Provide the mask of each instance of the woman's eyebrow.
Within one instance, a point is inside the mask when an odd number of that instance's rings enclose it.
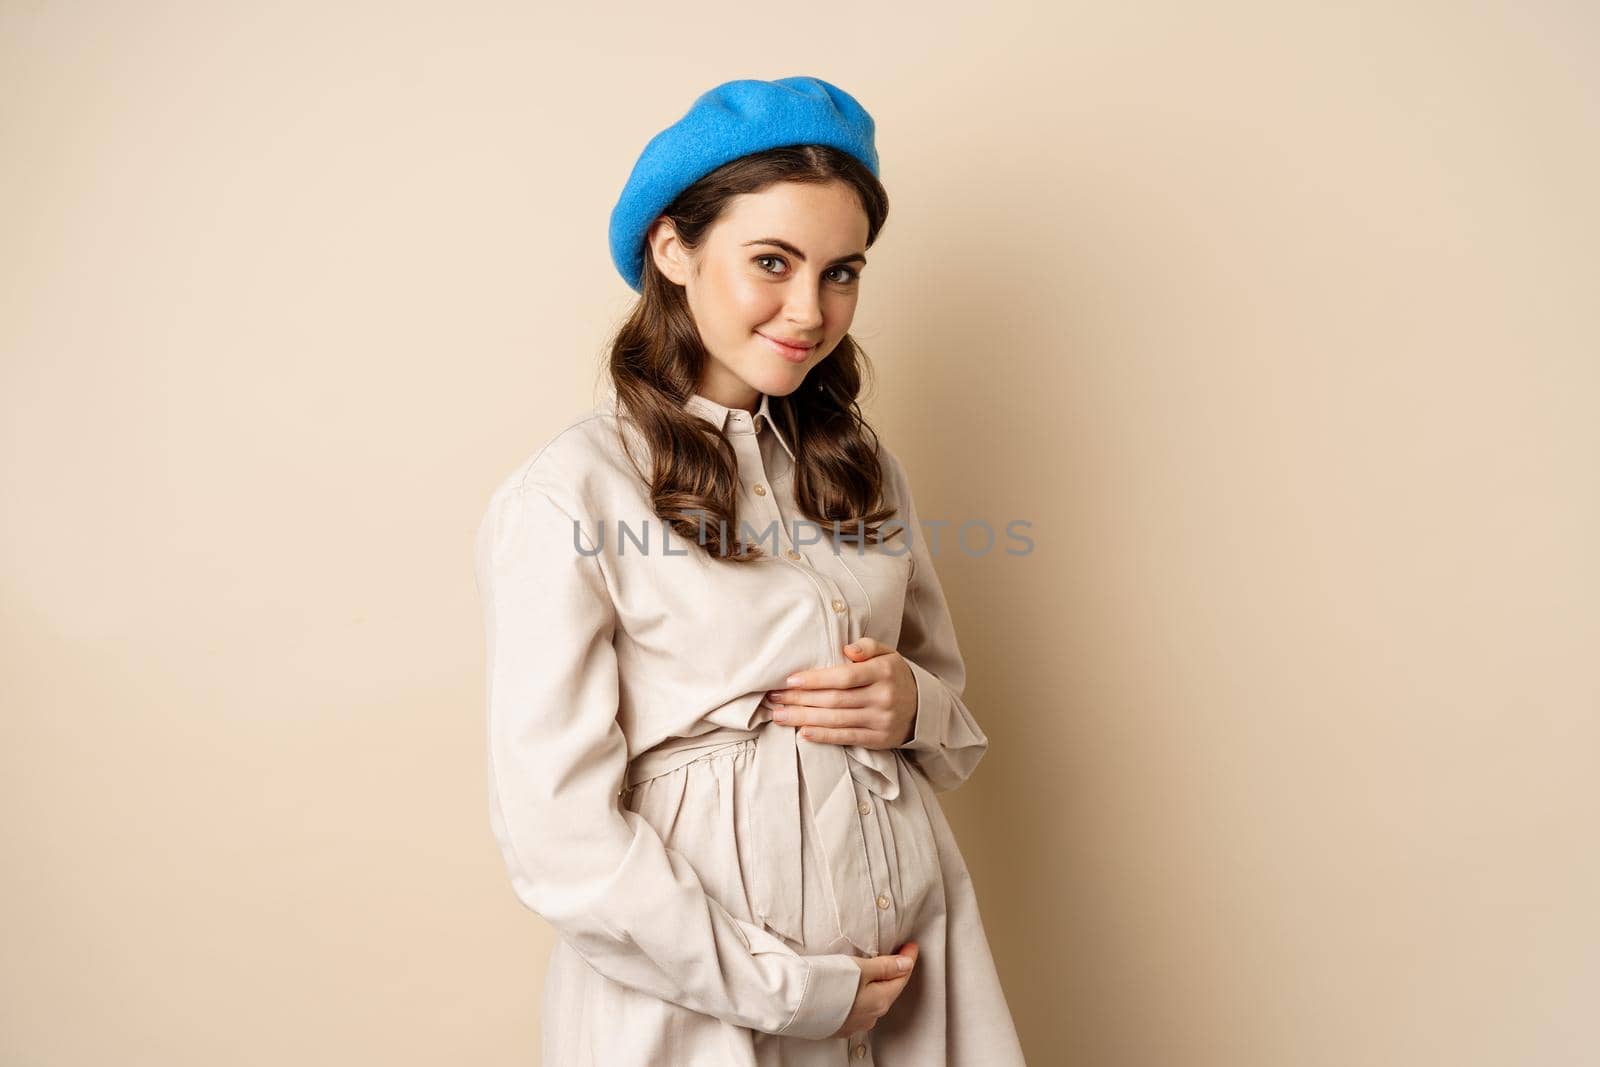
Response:
[[[744,246],[760,244],[769,244],[780,248],[794,256],[802,262],[806,262],[806,256],[797,247],[786,241],[777,238],[767,237],[745,242]],[[831,266],[853,262],[860,262],[863,266],[868,262],[864,253],[854,253],[834,260],[827,265]]]

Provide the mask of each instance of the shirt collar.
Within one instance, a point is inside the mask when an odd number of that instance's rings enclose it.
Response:
[[[720,430],[725,430],[730,417],[735,411],[751,419],[760,419],[778,440],[779,445],[788,453],[791,462],[796,455],[778,428],[778,422],[773,421],[773,410],[770,397],[762,393],[762,403],[755,408],[755,415],[739,408],[729,408],[697,392],[683,402],[683,408],[696,414]]]
[[[757,410],[754,414],[722,405],[698,393],[692,393],[684,405],[685,409],[699,415],[721,431],[725,430],[728,420],[735,412],[752,419],[757,419],[769,429],[792,461],[795,457],[792,449],[777,426],[772,414],[769,395],[761,393]]]
[[[725,432],[729,418],[736,409],[722,405],[699,393],[691,393],[682,407],[707,421],[721,432]],[[751,417],[760,419],[765,428],[769,429],[791,460],[795,460],[794,451],[780,430],[773,416],[769,396],[763,392],[756,412]],[[617,404],[615,385],[608,382],[606,389],[606,406],[612,410],[616,410]]]

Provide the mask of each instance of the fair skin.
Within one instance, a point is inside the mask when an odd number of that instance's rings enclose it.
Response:
[[[734,199],[693,252],[680,242],[669,219],[657,219],[647,232],[647,249],[660,273],[682,288],[709,357],[696,391],[717,403],[755,413],[762,394],[785,397],[800,387],[813,367],[828,357],[851,326],[859,293],[869,221],[854,191],[840,181],[823,184],[785,182]],[[849,662],[795,673],[771,697],[774,720],[792,726],[813,742],[887,749],[905,744],[913,736],[917,707],[916,680],[904,658],[883,643],[864,636],[841,650]],[[854,1006],[835,1037],[872,1029],[904,989],[919,951],[915,942],[907,942],[900,954],[854,959],[862,973]],[[797,342],[802,348],[787,348],[773,342]]]

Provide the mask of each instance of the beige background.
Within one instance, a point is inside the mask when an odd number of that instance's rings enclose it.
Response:
[[[927,515],[1031,520],[1038,549],[1026,559],[940,557],[992,753],[947,807],[968,855],[1030,1062],[1098,1067],[1378,1067],[1587,1064],[1599,1057],[1600,498],[1595,256],[1600,243],[1600,18],[1585,3],[886,6],[66,3],[0,2],[0,341],[3,345],[3,839],[0,1058],[6,1065],[529,1064],[549,928],[515,902],[486,823],[480,630],[470,540],[492,484],[593,397],[603,342],[632,299],[606,255],[606,217],[639,148],[704,89],[729,78],[819,74],[853,91],[876,116],[892,213],[868,271],[855,329],[880,371],[866,410],[906,461]]]

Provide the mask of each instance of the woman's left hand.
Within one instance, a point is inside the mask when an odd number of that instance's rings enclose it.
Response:
[[[871,638],[865,637],[843,648],[851,663],[796,672],[787,679],[787,688],[768,692],[769,701],[783,706],[774,709],[773,720],[802,729],[802,736],[818,742],[882,749],[899,747],[911,740],[918,706],[917,683],[909,665],[897,651]]]

